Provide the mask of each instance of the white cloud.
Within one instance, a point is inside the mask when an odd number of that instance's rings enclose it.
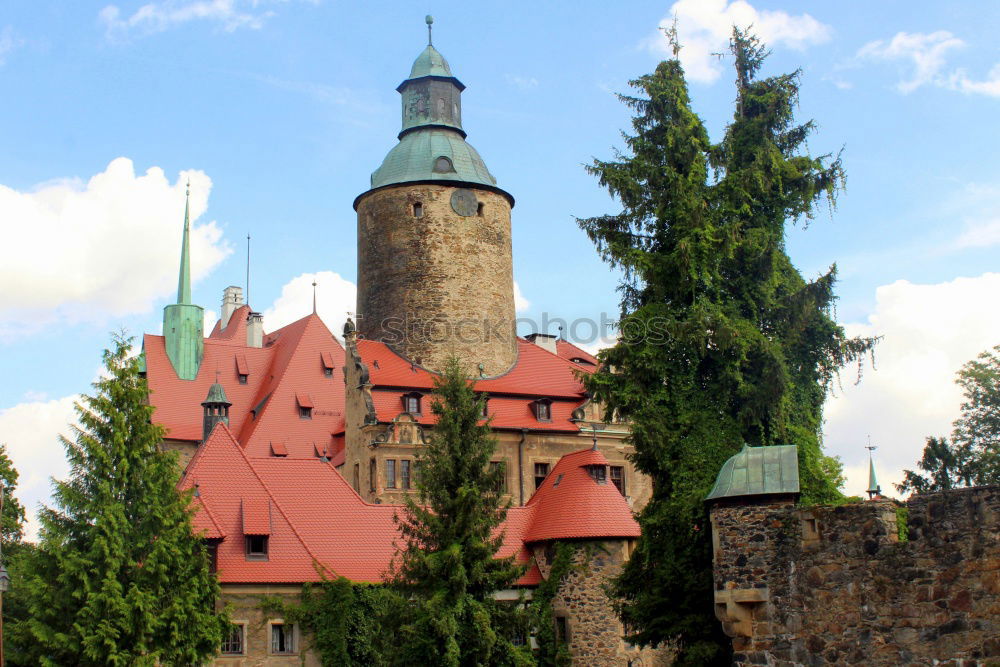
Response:
[[[0,247],[0,310],[0,340],[22,335],[54,322],[100,322],[108,317],[149,310],[153,301],[171,294],[176,286],[187,178],[191,183],[191,253],[193,278],[197,280],[215,268],[231,251],[216,223],[193,224],[206,210],[212,180],[202,171],[184,171],[172,185],[159,167],[153,167],[137,177],[130,159],[117,158],[84,185],[78,180],[51,181],[23,193],[0,184],[0,220],[12,221],[6,228],[7,240]]]
[[[15,50],[24,44],[23,40],[15,37],[13,30],[10,26],[5,26],[0,32],[0,66],[4,65],[6,61],[6,57]]]
[[[997,63],[989,72],[986,79],[977,81],[970,79],[963,68],[954,71],[948,80],[948,87],[969,94],[980,94],[992,97],[1000,97],[1000,63]]]
[[[965,230],[958,238],[955,242],[955,247],[959,249],[978,247],[987,247],[1000,244],[1000,218],[994,218],[989,220],[972,223],[967,225]]]
[[[531,303],[523,294],[516,280],[514,283],[514,299],[516,312],[522,312],[527,311],[530,307]]]
[[[51,477],[63,479],[68,476],[69,471],[63,448],[58,439],[58,434],[70,435],[68,424],[76,422],[73,406],[78,397],[74,395],[48,401],[35,401],[25,402],[0,411],[0,442],[6,443],[9,455],[20,476],[16,495],[27,510],[28,520],[26,535],[29,539],[37,538],[37,510],[39,503],[50,505]]]
[[[963,47],[965,43],[947,31],[938,31],[928,34],[899,32],[890,41],[880,40],[872,41],[861,47],[855,56],[859,60],[873,60],[902,61],[910,71],[896,86],[898,92],[909,93],[926,84],[945,85],[945,79],[941,73],[945,65],[947,52]]]
[[[527,77],[516,75],[505,74],[505,80],[510,84],[522,91],[525,91],[536,87],[540,84],[537,79],[533,77]]]
[[[842,457],[848,478],[847,493],[861,494],[867,486],[867,437],[878,447],[875,454],[882,490],[892,491],[891,483],[900,481],[903,468],[913,469],[922,452],[926,436],[951,434],[951,422],[958,416],[962,391],[953,383],[957,369],[980,352],[1000,342],[1000,309],[989,307],[1000,290],[1000,273],[988,273],[972,278],[961,277],[940,284],[915,284],[902,280],[876,289],[876,308],[866,322],[846,325],[850,335],[881,335],[885,337],[876,350],[876,370],[867,369],[859,386],[851,384],[850,370],[844,371],[844,384],[827,403],[825,433],[827,452]]]
[[[283,3],[289,0],[159,0],[143,5],[130,15],[125,16],[117,5],[106,5],[98,14],[99,21],[105,25],[109,38],[132,32],[142,34],[159,33],[188,22],[201,20],[216,23],[226,32],[233,32],[242,28],[257,30],[263,27],[264,23],[276,13],[272,10],[263,10],[263,6]],[[312,4],[317,4],[318,0],[311,0]]]
[[[722,67],[716,54],[726,52],[734,24],[741,28],[752,27],[753,32],[770,47],[784,46],[801,51],[810,45],[824,42],[830,39],[832,29],[808,14],[792,15],[780,10],[759,10],[744,0],[679,0],[673,4],[662,22],[663,26],[670,26],[676,17],[679,40],[682,47],[679,58],[690,80],[711,84],[721,75]],[[666,56],[672,53],[668,40],[661,30],[642,43],[654,53]]]
[[[317,282],[316,291],[316,312],[336,337],[341,336],[344,323],[349,313],[354,314],[356,307],[356,285],[332,271],[322,271],[315,273],[308,273],[297,276],[283,286],[281,293],[272,306],[265,310],[263,314],[265,331],[273,331],[287,324],[299,320],[312,312],[313,304],[313,282]]]

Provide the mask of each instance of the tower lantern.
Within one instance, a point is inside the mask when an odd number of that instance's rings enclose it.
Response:
[[[354,200],[358,218],[358,336],[381,341],[412,362],[439,371],[449,356],[457,356],[472,371],[482,365],[485,375],[499,375],[513,366],[517,355],[513,287],[510,212],[514,199],[499,187],[476,150],[467,142],[462,123],[461,94],[465,87],[452,73],[449,64],[430,42],[413,63],[409,77],[397,87],[402,99],[402,125],[397,144],[372,175],[370,189]]]
[[[203,408],[203,442],[207,440],[218,423],[222,422],[229,426],[229,410],[232,404],[228,399],[224,389],[216,377],[216,382],[211,386],[205,399],[201,404]]]

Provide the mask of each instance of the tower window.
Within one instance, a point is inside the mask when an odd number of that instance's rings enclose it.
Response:
[[[623,496],[626,496],[624,466],[610,466],[610,480]]]
[[[480,202],[477,207],[477,216],[482,217],[484,213],[484,208],[485,208],[484,204]]]
[[[433,171],[436,173],[449,173],[455,171],[453,164],[450,158],[444,156],[440,156],[435,161]]]
[[[386,466],[386,489],[396,489],[396,460],[390,459],[385,460]]]
[[[415,202],[412,207],[414,217],[419,218],[423,217],[424,213],[423,204],[420,202]]]

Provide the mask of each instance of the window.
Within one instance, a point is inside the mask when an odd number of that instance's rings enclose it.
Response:
[[[386,467],[386,489],[392,489],[396,488],[396,460],[388,459],[385,461]]]
[[[611,481],[623,496],[626,496],[624,466],[610,466],[610,477]]]
[[[534,465],[534,473],[535,489],[538,490],[548,475],[549,473],[550,463],[536,463]]]
[[[587,465],[589,475],[599,484],[606,484],[607,480],[607,470],[606,466],[600,465]]]
[[[248,384],[248,375],[246,374],[239,374],[238,376],[238,380],[239,384],[244,385]]]
[[[414,217],[419,218],[423,217],[424,214],[423,205],[420,201],[413,204],[412,210]]]
[[[568,627],[567,618],[564,616],[555,616],[556,634],[556,639],[559,644],[564,644],[568,642]]]
[[[325,377],[330,378],[334,377],[333,376],[333,368],[325,367],[324,369],[324,373]]]
[[[499,479],[497,480],[495,489],[498,494],[506,493],[507,489],[506,478],[506,464],[502,461],[490,461],[490,470],[491,474],[496,474],[496,471],[499,471]]]
[[[440,156],[435,161],[433,171],[437,173],[447,173],[455,171],[452,162],[448,157]]]
[[[488,395],[482,395],[482,409],[481,416],[484,420],[489,417],[489,412],[488,405],[489,399]]]
[[[266,560],[268,555],[268,535],[247,535],[245,544],[247,560]]]
[[[312,419],[312,407],[299,406],[298,410],[300,419]]]
[[[551,402],[547,399],[541,399],[534,402],[534,410],[537,421],[551,421]]]
[[[403,411],[409,413],[412,415],[421,415],[421,393],[415,392],[403,395]]]
[[[370,460],[369,471],[370,491],[375,493],[376,489],[377,467],[377,461],[373,456]]]
[[[206,540],[205,543],[206,552],[209,560],[209,568],[210,572],[217,572],[218,558],[218,551],[219,541],[215,539],[210,540]]]
[[[242,655],[244,652],[244,624],[231,624],[227,631],[225,632],[223,641],[221,647],[221,653],[227,655]]]
[[[293,654],[296,652],[295,643],[295,625],[280,623],[272,623],[271,628],[271,654]]]
[[[360,492],[360,463],[355,463],[353,467],[353,484],[355,491]]]
[[[400,460],[400,487],[403,489],[411,489],[411,460]]]
[[[479,203],[477,207],[477,216],[482,217],[484,213],[484,205],[483,203]]]

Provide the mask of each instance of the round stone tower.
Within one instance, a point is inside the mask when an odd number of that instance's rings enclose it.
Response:
[[[466,142],[461,122],[461,93],[465,86],[453,76],[447,62],[430,42],[414,63],[409,77],[396,89],[402,95],[402,127],[398,142],[371,177],[371,188],[353,202],[358,216],[358,263],[357,326],[360,337],[382,341],[409,361],[433,370],[441,370],[447,357],[455,355],[471,373],[489,376],[503,373],[515,363],[517,354],[513,287],[510,213],[514,198],[500,188],[475,149]]]

